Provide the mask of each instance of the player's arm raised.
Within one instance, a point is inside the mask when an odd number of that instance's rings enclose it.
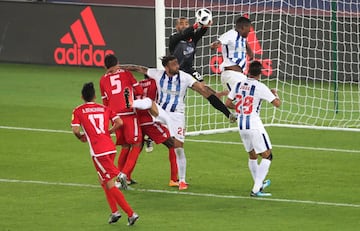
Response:
[[[144,66],[137,65],[131,64],[126,64],[122,65],[119,65],[120,68],[125,70],[138,72],[143,74],[147,74],[147,72],[148,68]]]
[[[209,26],[211,26],[212,23],[211,20],[208,26],[203,26],[199,29],[194,32],[194,35],[193,38],[196,45],[197,43],[207,31]]]
[[[248,57],[249,55],[250,60],[254,59],[255,55],[254,57],[254,54],[247,41],[246,42],[246,50]]]

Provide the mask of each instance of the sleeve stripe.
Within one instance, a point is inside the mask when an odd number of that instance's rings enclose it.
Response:
[[[112,120],[113,121],[114,121],[118,118],[119,118],[121,117],[117,115],[113,117]]]

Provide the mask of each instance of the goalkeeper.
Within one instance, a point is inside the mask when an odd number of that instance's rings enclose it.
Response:
[[[191,27],[188,19],[184,17],[181,17],[177,19],[175,27],[176,31],[169,38],[169,48],[170,54],[176,57],[180,66],[180,70],[184,71],[194,77],[198,82],[203,82],[203,76],[197,71],[193,68],[193,64],[195,56],[196,50],[196,46],[198,42],[201,38],[207,32],[208,28],[212,23],[211,20],[208,25],[202,25],[197,22],[195,22]],[[207,89],[213,94],[219,98],[223,96],[227,95],[227,92],[217,92],[208,86],[204,84]]]
[[[191,75],[200,82],[203,81],[202,75],[193,68],[193,64],[196,51],[196,45],[203,35],[207,32],[208,28],[211,24],[205,26],[200,24],[196,22],[190,27],[188,19],[183,17],[177,19],[175,27],[176,31],[169,38],[169,48],[170,54],[174,55],[178,60],[179,65],[181,70]]]

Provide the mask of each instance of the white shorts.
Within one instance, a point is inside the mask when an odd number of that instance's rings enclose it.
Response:
[[[156,122],[160,122],[162,124],[166,125],[170,133],[170,136],[174,137],[174,134],[172,133],[174,129],[171,129],[172,125],[171,120],[168,114],[160,105],[156,104],[158,111],[159,114],[158,115],[155,119]]]
[[[233,88],[231,87],[237,83],[237,82],[246,80],[247,76],[240,72],[229,70],[224,70],[221,74],[221,81],[224,86],[230,91]]]
[[[254,149],[256,154],[259,154],[271,149],[272,149],[272,147],[271,142],[267,133],[265,129],[251,129],[247,130],[239,130],[240,136],[246,151],[249,152]]]
[[[185,117],[184,113],[172,112],[168,112],[168,114],[171,120],[171,127],[169,127],[169,131],[170,129],[172,130],[171,133],[177,140],[183,143],[184,143],[185,139]]]

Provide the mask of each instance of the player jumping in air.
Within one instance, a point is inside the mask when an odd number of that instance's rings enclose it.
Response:
[[[221,82],[227,87],[229,91],[231,90],[233,85],[239,81],[246,79],[246,75],[244,74],[246,67],[246,55],[250,56],[250,60],[254,59],[254,55],[247,42],[247,37],[250,31],[251,26],[251,22],[248,18],[241,16],[236,20],[235,24],[235,28],[228,31],[220,36],[216,41],[211,44],[210,48],[215,49],[222,46],[222,52],[223,62],[220,66],[221,71]]]

